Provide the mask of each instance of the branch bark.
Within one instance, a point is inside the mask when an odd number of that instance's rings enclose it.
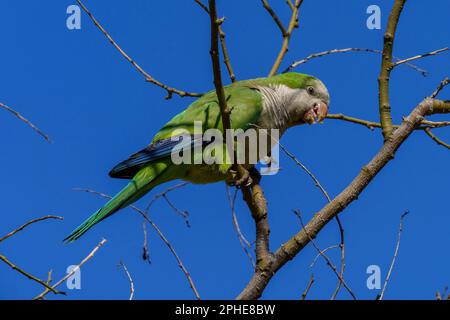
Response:
[[[296,0],[292,8],[292,13],[287,30],[283,34],[283,39],[281,48],[277,57],[268,75],[269,77],[274,76],[277,72],[288,50],[289,43],[291,38],[291,36],[294,30],[298,25],[298,19],[299,9],[304,0]]]
[[[8,111],[11,113],[20,120],[25,123],[41,136],[48,142],[50,143],[52,142],[49,136],[46,134],[30,121],[23,116],[18,112],[12,108],[2,103],[0,103],[0,108],[4,108],[3,109]]]
[[[421,122],[425,116],[436,114],[446,114],[450,113],[450,101],[445,101],[427,98],[417,105],[413,110],[404,120],[400,126],[385,143],[380,150],[345,189],[328,204],[318,212],[314,216],[307,224],[304,229],[300,231],[280,247],[274,254],[273,263],[263,270],[256,270],[245,289],[240,294],[237,299],[256,299],[260,297],[273,275],[289,261],[295,257],[310,241],[310,238],[316,237],[323,227],[350,204],[357,199],[361,193],[384,167],[388,163],[393,159],[396,152],[401,145]]]
[[[157,80],[148,73],[138,64],[119,46],[88,9],[82,2],[81,0],[76,0],[92,21],[95,25],[103,34],[119,53],[129,62],[145,77],[146,81],[151,83],[167,91],[166,99],[171,99],[173,94],[177,94],[181,97],[187,97],[185,96],[194,97],[199,97],[203,95],[201,93],[189,92],[177,89],[169,86]]]
[[[406,0],[396,0],[391,10],[388,20],[387,28],[384,37],[384,42],[380,73],[378,78],[379,94],[379,106],[380,120],[382,127],[382,133],[385,140],[389,138],[393,131],[391,111],[389,96],[389,86],[390,74],[393,68],[393,46],[398,22]]]

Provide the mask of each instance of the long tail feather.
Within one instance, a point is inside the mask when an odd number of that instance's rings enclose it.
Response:
[[[148,192],[155,186],[160,183],[159,179],[155,179],[166,169],[166,166],[160,167],[155,166],[142,169],[129,184],[101,208],[92,215],[64,239],[64,242],[68,243],[73,242],[78,239],[96,224],[120,210],[136,201]]]

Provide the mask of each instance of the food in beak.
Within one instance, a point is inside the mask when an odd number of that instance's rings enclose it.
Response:
[[[309,110],[304,114],[303,119],[304,122],[309,124],[313,124],[319,122],[320,122],[327,116],[328,112],[328,105],[321,101],[314,105],[314,107]]]

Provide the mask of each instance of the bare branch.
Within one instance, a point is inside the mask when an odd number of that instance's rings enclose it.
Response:
[[[55,294],[66,294],[63,292],[58,291],[53,288],[46,282],[32,275],[16,265],[3,255],[0,255],[0,260],[4,262],[14,270],[18,272],[23,275],[29,279],[38,283],[44,287],[49,291],[53,292]]]
[[[430,97],[432,98],[436,98],[442,89],[446,87],[450,82],[450,80],[449,78],[445,78],[439,85],[437,89],[434,91]]]
[[[65,276],[50,288],[48,288],[45,290],[40,294],[32,300],[36,300],[43,299],[47,293],[48,294],[50,291],[54,292],[55,288],[56,288],[64,282],[82,267],[85,263],[91,259],[100,248],[108,240],[104,239],[82,260],[82,261]]]
[[[268,221],[268,212],[267,201],[264,195],[263,190],[260,184],[260,175],[254,167],[251,171],[252,178],[251,176],[252,183],[250,188],[243,186],[242,191],[243,197],[250,211],[255,222],[256,232],[255,248],[256,258],[257,270],[263,270],[272,264],[273,255],[270,251],[270,238],[269,240],[270,229]]]
[[[27,222],[23,225],[9,233],[5,236],[1,238],[0,237],[0,242],[1,242],[11,237],[17,233],[21,231],[30,225],[44,220],[51,219],[63,220],[63,217],[59,216],[49,215],[43,217],[31,220]]]
[[[326,118],[331,119],[344,121],[365,126],[366,127],[371,130],[375,128],[380,128],[382,127],[380,123],[348,116],[341,114],[328,114]],[[450,121],[430,121],[425,119],[421,121],[421,125],[413,129],[416,130],[424,130],[427,128],[440,128],[450,126]],[[397,129],[400,125],[393,125],[393,128]]]
[[[389,98],[389,84],[390,74],[393,68],[393,50],[396,28],[397,30],[397,25],[406,0],[396,0],[391,10],[388,20],[386,31],[384,35],[384,42],[380,72],[378,79],[379,91],[379,108],[380,120],[382,127],[382,133],[385,140],[389,138],[393,130],[392,123],[391,108]]]
[[[294,28],[298,27],[298,19],[299,9],[304,0],[296,0],[294,6],[293,4],[292,13],[288,27],[285,33],[283,33],[283,39],[281,48],[268,76],[270,77],[276,74],[288,50],[289,43],[293,32]]]
[[[144,238],[143,243],[143,251],[142,258],[148,262],[151,263],[151,261],[148,246],[148,237],[146,223],[147,223],[145,219],[142,224],[143,228],[143,234]]]
[[[286,2],[290,9],[293,10],[295,9],[294,5],[291,0],[286,0]]]
[[[323,253],[323,254],[330,250],[335,248],[339,248],[341,246],[337,245],[332,245],[320,251]],[[311,263],[309,267],[312,268],[316,263],[318,259],[321,255],[321,253],[318,253],[315,257]]]
[[[177,208],[168,197],[168,193],[177,189],[185,186],[189,184],[189,182],[183,182],[178,184],[171,187],[160,193],[155,195],[154,197],[149,203],[146,208],[145,212],[148,214],[148,211],[155,201],[162,197],[173,211],[182,217],[185,222],[187,227],[190,227],[189,217],[189,213],[187,211]]]
[[[377,122],[370,121],[357,118],[344,115],[345,114],[328,114],[325,118],[330,119],[341,120],[365,126],[369,129],[372,130],[375,128],[381,128],[381,124]]]
[[[340,53],[357,52],[365,52],[369,53],[382,54],[382,51],[380,50],[365,48],[344,48],[342,49],[333,49],[320,52],[311,54],[305,58],[295,61],[286,69],[285,69],[284,73],[291,71],[300,65],[304,64],[313,59],[325,56],[332,54]],[[415,65],[407,62],[404,64],[415,70],[424,76],[428,76],[428,72],[426,70],[422,69]],[[400,61],[401,58],[393,57],[395,60]]]
[[[284,153],[290,158],[300,167],[307,173],[322,193],[327,201],[331,203],[331,199],[326,191],[319,181],[311,171],[290,152],[277,140],[270,135],[271,140],[278,144]],[[335,218],[339,229],[340,237],[340,245],[339,245],[341,253],[340,275],[337,287],[331,298],[333,301],[339,292],[342,283],[341,279],[343,279],[345,268],[345,244],[344,229],[341,221],[337,214]]]
[[[187,97],[185,96],[194,97],[199,97],[203,94],[198,93],[183,91],[166,85],[162,83],[154,78],[148,73],[129,56],[113,39],[109,34],[96,19],[83,3],[79,0],[76,0],[92,21],[95,25],[104,35],[109,41],[120,53],[125,59],[129,62],[145,77],[146,81],[151,83],[167,91],[166,99],[170,99],[174,93],[182,97]]]
[[[349,205],[358,198],[360,194],[370,183],[373,179],[393,158],[398,149],[425,117],[434,114],[450,114],[450,101],[445,101],[427,98],[414,108],[412,112],[403,121],[399,128],[395,130],[389,140],[383,145],[379,151],[346,188],[328,204],[318,212],[314,216],[306,225],[302,230],[292,237],[275,252],[273,260],[269,267],[263,270],[256,270],[246,287],[237,298],[241,299],[255,299],[259,298],[272,277],[276,272],[292,259],[310,242],[310,238],[314,238],[322,229],[322,228]]]
[[[42,131],[35,125],[27,119],[20,114],[20,113],[8,106],[2,103],[0,103],[0,108],[2,108],[10,112],[11,113],[20,120],[25,123],[41,136],[47,141],[47,142],[52,143],[52,142],[48,135],[47,135]]]
[[[225,42],[226,35],[221,26],[219,26],[219,30],[218,28],[220,40],[222,52],[223,54],[224,63],[227,69],[231,82],[235,82],[236,81],[236,77],[234,71],[232,67],[231,62],[229,55],[228,49],[226,45],[226,40]]]
[[[177,261],[180,268],[185,275],[194,294],[197,299],[200,300],[200,297],[195,285],[188,271],[182,262],[175,250],[171,244],[159,228],[149,217],[146,211],[140,209],[135,206],[131,205],[130,208],[139,213],[153,228],[157,233],[161,240],[163,241]],[[108,195],[94,190],[88,189],[75,189],[78,191],[82,191],[84,192],[96,194],[107,199],[111,199],[112,197]]]
[[[312,273],[311,276],[307,286],[304,292],[301,296],[301,300],[305,300],[312,286],[312,285],[314,282],[315,281],[314,276]]]
[[[356,300],[356,296],[350,288],[337,270],[336,268],[326,254],[318,246],[305,228],[305,226],[302,219],[301,214],[298,210],[294,210],[294,212],[299,219],[302,226],[302,228],[309,239],[310,242],[313,246],[324,259],[329,267],[330,267],[335,274],[338,278],[340,280],[339,283],[342,283],[354,300]],[[335,295],[336,297],[337,292],[335,292],[332,297],[334,299]],[[336,290],[337,291],[339,290],[339,285]]]
[[[235,202],[237,194],[238,189],[235,189],[233,196],[231,194],[228,185],[226,185],[227,196],[230,204],[230,206],[232,217],[233,226],[237,235],[239,241],[242,248],[249,259],[251,264],[254,269],[256,265],[252,256],[247,249],[247,248],[251,248],[251,244],[250,243],[243,234],[240,228],[237,218],[235,210]]]
[[[129,300],[133,300],[135,288],[134,287],[134,283],[130,273],[128,269],[124,263],[122,262],[124,261],[120,261],[119,264],[119,266],[123,268],[125,272],[127,277],[130,284],[130,293]]]
[[[236,81],[236,77],[232,67],[228,51],[226,44],[226,35],[223,30],[221,25],[219,25],[218,28],[222,52],[224,57],[224,63],[226,66],[231,82],[235,82]],[[206,12],[209,16],[209,11],[208,7],[203,4],[200,0],[193,0]]]
[[[261,0],[263,6],[270,15],[280,30],[283,37],[286,36],[287,31],[286,30],[283,24],[273,9],[272,9],[267,0]]]
[[[427,135],[434,141],[439,145],[440,145],[450,150],[450,144],[446,143],[442,140],[437,137],[437,136],[432,133],[430,128],[425,128],[424,130]]]
[[[448,51],[450,49],[447,47],[438,50],[423,54],[418,55],[402,60],[395,62],[392,66],[392,68],[394,68],[399,65],[410,62],[416,60],[424,58],[429,56],[433,56],[443,52],[446,51]]]
[[[386,288],[392,273],[393,269],[398,253],[400,246],[401,236],[403,229],[403,223],[404,219],[409,212],[407,211],[400,216],[399,232],[398,230],[397,242],[393,257],[389,268],[388,273],[386,278],[381,292],[378,298],[378,300],[382,300],[383,299]]]

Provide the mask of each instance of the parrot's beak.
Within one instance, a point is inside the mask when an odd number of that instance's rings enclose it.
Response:
[[[328,112],[328,107],[326,103],[322,101],[321,101],[317,103],[316,103],[313,108],[312,108],[305,113],[303,117],[303,120],[305,123],[312,124],[320,122],[327,116]]]

